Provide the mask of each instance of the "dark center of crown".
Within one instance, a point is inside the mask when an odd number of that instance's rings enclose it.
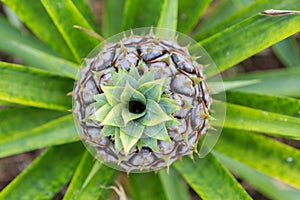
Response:
[[[144,112],[146,108],[146,106],[142,103],[138,101],[136,101],[132,100],[134,101],[129,101],[129,111],[132,113],[136,114],[140,114]]]

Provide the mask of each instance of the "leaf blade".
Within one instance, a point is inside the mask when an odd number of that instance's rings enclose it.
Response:
[[[77,63],[81,63],[83,58],[88,55],[88,54],[95,46],[99,44],[99,41],[96,39],[91,37],[82,31],[74,29],[73,26],[76,25],[92,30],[92,28],[89,24],[81,14],[80,12],[71,0],[61,1],[45,0],[41,0],[41,2],[56,26],[62,36],[76,59]]]
[[[237,24],[202,41],[200,43],[208,52],[218,67],[220,71],[222,71],[233,66],[238,63],[247,58],[289,36],[294,34],[300,30],[300,26],[299,22],[300,16],[286,16],[274,17],[259,15],[255,15],[255,16],[247,19],[242,22]],[[248,42],[248,40],[254,41],[256,42]]]
[[[187,185],[185,183],[182,179],[177,171],[172,168],[171,167],[169,172],[168,174],[166,170],[160,170],[158,173],[159,177],[165,192],[168,200],[190,200],[190,196]]]
[[[0,99],[3,100],[24,105],[32,106],[42,108],[53,109],[65,111],[70,109],[71,103],[71,97],[67,97],[66,94],[72,90],[73,81],[68,79],[63,78],[54,76],[36,69],[31,68],[8,63],[4,63],[0,62],[1,77],[0,84]]]
[[[211,2],[211,0],[203,0],[189,1],[179,0],[178,3],[178,24],[177,28],[179,32],[185,33],[189,33],[196,24],[200,18]]]
[[[218,152],[214,151],[213,153],[217,158],[221,162],[232,171],[236,175],[249,183],[256,189],[263,194],[271,199],[287,199],[294,200],[298,199],[298,198],[300,194],[299,190],[297,190],[269,176],[259,172],[248,166],[237,161]]]
[[[21,197],[28,199],[50,199],[55,196],[56,193],[68,182],[72,175],[75,170],[76,166],[79,161],[83,151],[82,143],[76,143],[72,144],[50,148],[41,155],[25,170],[16,178],[1,192],[0,197],[2,199],[17,199]],[[49,167],[49,163],[52,163],[51,167]],[[70,150],[73,154],[69,154]]]
[[[230,174],[216,159],[211,153],[201,160],[196,156],[194,164],[191,159],[187,158],[183,158],[183,162],[178,162],[174,163],[175,169],[179,171],[196,193],[204,199],[251,199],[241,186]],[[217,193],[215,187],[219,188]],[[214,185],[214,187],[211,186]]]
[[[100,165],[96,172],[89,178],[90,173],[98,161],[94,159],[92,155],[86,150],[75,172],[67,191],[63,199],[66,200],[76,199],[80,200],[89,199],[91,200],[100,198],[104,199],[108,198],[109,190],[99,187],[102,186],[107,186],[113,183],[113,181],[117,173],[116,171],[103,165],[104,164]]]
[[[166,28],[170,29],[175,30],[177,29],[177,25],[178,7],[178,0],[164,0],[164,2],[162,6],[162,11],[161,9],[160,17],[158,22],[157,27],[162,28]]]
[[[139,173],[141,174],[135,173],[137,174],[130,174],[129,178],[131,187],[132,189],[133,200],[147,199],[156,200],[167,200],[162,186],[158,176],[157,176],[153,173]],[[143,183],[147,182],[147,188],[145,188],[145,186],[139,183]]]
[[[73,142],[79,140],[79,135],[77,133],[74,123],[72,115],[68,115],[51,121],[42,125],[37,127],[30,130],[27,130],[20,132],[12,138],[9,138],[0,142],[0,157],[4,157],[36,149],[50,146],[63,144]]]
[[[3,0],[4,3],[15,12],[28,27],[42,40],[56,51],[60,53],[64,57],[72,60],[72,54],[67,47],[66,43],[63,39],[45,10],[44,9],[41,3],[34,0],[23,1],[13,0]],[[42,23],[45,26],[41,26]],[[43,28],[47,26],[47,29]]]
[[[300,187],[300,174],[297,172],[300,166],[298,161],[300,157],[300,152],[298,150],[267,137],[250,132],[231,129],[224,129],[222,134],[215,148],[217,151],[238,161],[256,169],[257,170],[270,176],[277,178],[286,183],[299,189]],[[290,176],[291,173],[294,176]],[[251,148],[247,147],[251,146]]]
[[[243,106],[227,103],[227,110],[225,122],[223,127],[230,128],[244,130],[259,132],[268,134],[278,136],[296,139],[300,138],[299,130],[300,126],[300,117],[293,117],[286,115],[279,114],[251,108]],[[213,125],[219,126],[219,121],[212,120],[209,122]],[[218,109],[218,106],[222,106],[223,103],[219,102],[215,102],[215,109]],[[255,124],[255,126],[252,125]]]

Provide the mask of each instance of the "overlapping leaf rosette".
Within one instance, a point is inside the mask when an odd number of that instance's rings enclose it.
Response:
[[[194,151],[203,157],[211,150],[220,134],[218,127],[211,128],[209,121],[216,120],[221,124],[224,116],[224,106],[213,109],[211,96],[216,91],[224,91],[221,78],[217,73],[218,71],[201,47],[182,34],[177,34],[177,40],[171,38],[177,33],[161,29],[140,29],[122,33],[109,39],[103,43],[85,60],[84,67],[80,70],[79,77],[73,92],[73,111],[80,134],[82,140],[90,152],[98,159],[105,164],[116,169],[128,172],[141,172],[156,170],[169,166],[175,161],[184,156],[192,156]],[[208,82],[204,74],[205,70],[211,75]]]

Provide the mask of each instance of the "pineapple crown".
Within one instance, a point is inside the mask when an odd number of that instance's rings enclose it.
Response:
[[[170,142],[171,140],[166,129],[170,126],[180,124],[178,120],[171,115],[180,108],[173,99],[168,98],[168,95],[163,93],[170,82],[170,78],[155,79],[153,70],[143,72],[145,73],[141,76],[136,68],[133,64],[129,71],[119,69],[118,73],[111,69],[112,83],[106,83],[101,86],[103,93],[94,95],[96,112],[89,118],[100,122],[103,127],[100,133],[100,137],[111,136],[114,138],[116,151],[119,152],[123,149],[126,155],[136,145],[140,150],[144,144],[155,152],[159,149],[156,141],[160,140]]]

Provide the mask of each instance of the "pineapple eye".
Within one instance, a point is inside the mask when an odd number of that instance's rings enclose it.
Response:
[[[142,103],[138,101],[136,101],[132,100],[134,101],[129,101],[129,111],[132,113],[136,114],[140,114],[144,112],[146,108],[146,106]]]

